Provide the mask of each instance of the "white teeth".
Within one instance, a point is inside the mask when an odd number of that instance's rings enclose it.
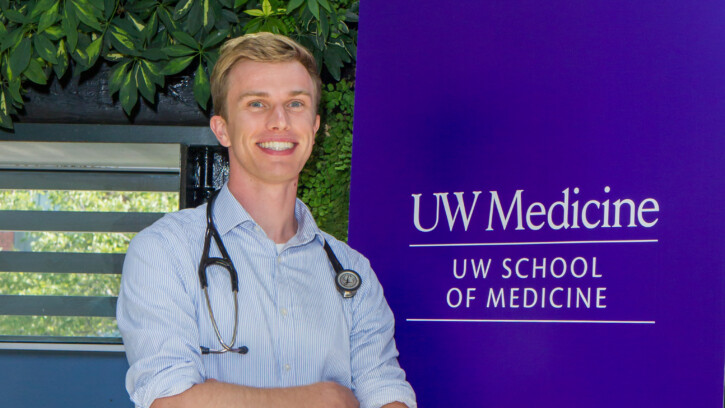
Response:
[[[268,142],[257,143],[259,144],[257,145],[263,148],[272,150],[277,151],[281,151],[291,149],[294,147],[294,143],[290,142],[272,141]]]

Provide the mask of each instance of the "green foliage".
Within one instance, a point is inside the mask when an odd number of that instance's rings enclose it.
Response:
[[[357,3],[348,1],[308,0],[265,0],[259,1],[235,0],[0,0],[0,127],[13,128],[12,116],[24,105],[22,94],[27,83],[46,84],[54,77],[61,78],[71,71],[76,75],[104,61],[112,65],[109,75],[110,95],[118,94],[119,101],[127,115],[132,116],[140,97],[154,104],[158,91],[164,87],[167,77],[184,71],[196,73],[193,88],[196,101],[202,110],[208,109],[210,94],[208,77],[218,56],[218,48],[225,39],[253,32],[267,31],[285,34],[297,40],[312,51],[319,64],[336,80],[340,80],[343,66],[355,62],[357,34],[350,26],[357,22]]]
[[[318,133],[311,158],[301,173],[298,194],[301,199],[309,206],[320,228],[342,240],[347,240],[350,172],[352,145],[353,112],[354,104],[354,88],[351,82],[343,80],[335,84],[328,84],[322,98],[320,110],[324,125]]]

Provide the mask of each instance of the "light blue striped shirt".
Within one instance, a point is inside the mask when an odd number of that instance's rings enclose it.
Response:
[[[199,345],[221,350],[210,320],[197,272],[202,253],[206,223],[206,205],[166,215],[132,240],[125,260],[116,316],[130,365],[125,385],[136,406],[149,407],[156,398],[175,395],[210,378],[225,382],[256,387],[287,387],[331,380],[352,389],[363,408],[380,406],[397,400],[415,408],[415,395],[397,361],[398,354],[393,337],[394,319],[379,283],[366,258],[319,229],[306,206],[297,199],[295,214],[298,224],[297,233],[280,252],[224,185],[215,202],[214,221],[239,275],[239,323],[236,346],[247,346],[250,350],[245,356],[233,353],[201,355]],[[212,308],[224,342],[230,342],[234,325],[234,307],[229,275],[224,269],[213,265],[207,271]],[[326,239],[343,266],[361,274],[362,284],[355,297],[344,300],[334,285],[334,271],[322,246]],[[212,240],[210,256],[221,256]]]

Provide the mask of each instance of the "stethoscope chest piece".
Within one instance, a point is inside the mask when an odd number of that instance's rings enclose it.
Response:
[[[338,272],[335,279],[337,290],[341,293],[344,298],[350,298],[354,296],[361,285],[361,279],[358,273],[354,271],[350,270],[343,270]]]
[[[360,275],[355,271],[343,268],[329,244],[325,240],[323,247],[326,253],[335,273],[335,282],[338,292],[345,298],[350,298],[354,297],[362,282]]]

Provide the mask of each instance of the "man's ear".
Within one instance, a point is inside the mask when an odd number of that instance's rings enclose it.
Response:
[[[218,115],[213,115],[210,120],[210,127],[212,131],[215,135],[220,144],[225,147],[229,147],[231,144],[231,140],[227,130],[227,125],[225,120],[222,116]],[[318,126],[319,124],[319,115],[318,117]]]
[[[314,127],[314,133],[316,134],[319,129],[320,125],[320,116],[318,113],[316,116]]]

